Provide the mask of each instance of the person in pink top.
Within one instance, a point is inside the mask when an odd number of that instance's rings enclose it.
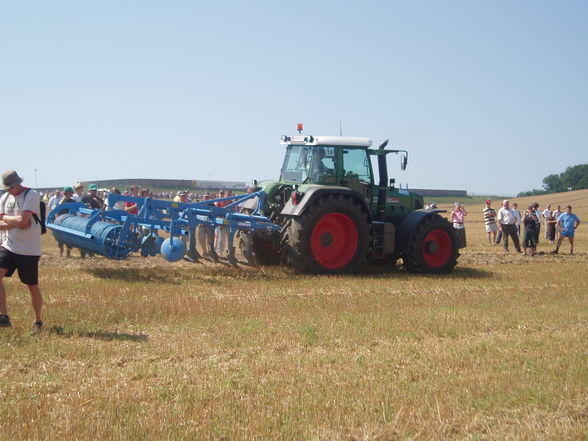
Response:
[[[462,206],[460,202],[455,202],[455,209],[451,213],[451,221],[453,222],[453,226],[456,231],[458,240],[458,244],[460,248],[466,247],[466,238],[464,222],[467,214],[466,210]]]

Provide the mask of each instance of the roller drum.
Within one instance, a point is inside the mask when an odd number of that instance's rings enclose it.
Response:
[[[56,229],[52,229],[55,239],[59,242],[97,254],[104,256],[110,259],[121,260],[127,258],[134,248],[132,241],[135,237],[133,234],[129,234],[126,242],[121,248],[116,245],[122,229],[122,225],[101,221],[97,221],[91,225],[89,233],[92,237],[84,237],[79,235]],[[64,214],[56,217],[54,224],[66,229],[78,232],[85,233],[91,219],[83,217],[69,214]]]

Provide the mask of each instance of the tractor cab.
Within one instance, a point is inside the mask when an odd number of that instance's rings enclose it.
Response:
[[[371,144],[371,140],[364,138],[335,137],[293,136],[283,136],[282,143],[287,145],[286,154],[281,172],[280,181],[302,185],[306,184],[315,185],[338,185],[353,188],[367,198],[371,195],[368,189],[373,185],[373,174],[367,149]]]
[[[422,208],[422,197],[405,190],[394,188],[393,181],[389,182],[385,156],[390,153],[403,153],[401,160],[401,168],[405,170],[407,161],[407,152],[403,150],[386,150],[387,140],[377,149],[371,149],[372,141],[367,138],[323,136],[294,135],[282,137],[282,144],[286,145],[286,154],[281,171],[280,182],[298,186],[303,190],[307,185],[336,186],[347,187],[362,195],[372,214],[380,220],[397,221],[405,217],[409,212]],[[376,184],[372,165],[371,157],[377,158],[380,182]]]

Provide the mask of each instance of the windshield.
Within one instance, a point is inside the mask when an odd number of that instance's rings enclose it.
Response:
[[[294,145],[288,146],[281,174],[281,180],[283,181],[299,183],[334,184],[336,176],[336,150],[334,147],[322,146],[317,147]]]
[[[292,145],[287,147],[287,151],[281,173],[281,180],[283,181],[301,183],[307,180],[312,152],[312,148],[305,146],[300,146]]]

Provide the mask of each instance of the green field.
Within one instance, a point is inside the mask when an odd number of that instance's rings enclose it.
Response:
[[[479,204],[466,206],[468,248],[464,249],[455,272],[446,276],[412,275],[397,267],[367,267],[361,275],[336,277],[296,275],[284,267],[232,268],[219,264],[166,263],[163,259],[134,257],[124,262],[96,259],[61,258],[50,234],[44,236],[41,285],[44,294],[46,331],[35,338],[27,334],[33,321],[27,289],[15,279],[5,280],[13,328],[0,330],[3,359],[0,369],[0,431],[6,440],[588,440],[588,190],[518,200],[520,208],[533,201],[574,205],[583,223],[577,231],[575,256],[546,254],[533,257],[502,253],[501,247],[487,245]],[[543,239],[538,251],[551,251]]]

